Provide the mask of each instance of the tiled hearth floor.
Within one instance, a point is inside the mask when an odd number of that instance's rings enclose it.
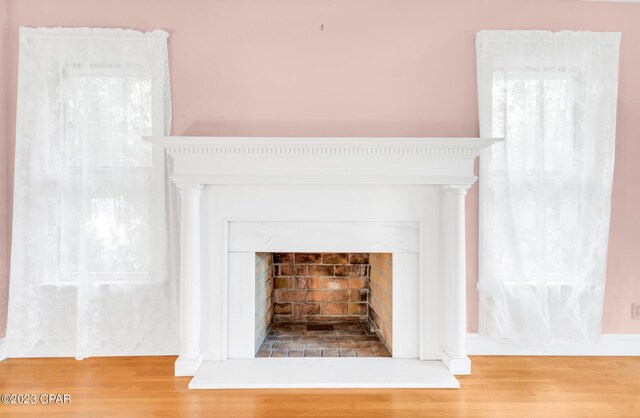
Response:
[[[390,353],[375,333],[370,330],[367,322],[329,323],[273,323],[270,327],[264,340],[255,357],[391,357]],[[318,329],[327,327],[328,324],[333,329]]]

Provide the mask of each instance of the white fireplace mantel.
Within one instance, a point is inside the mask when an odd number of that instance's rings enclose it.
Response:
[[[473,173],[473,161],[482,149],[494,143],[497,139],[469,138],[294,138],[154,137],[149,139],[158,146],[163,146],[172,159],[174,165],[172,179],[176,184],[341,184],[440,184],[471,185],[477,180]]]
[[[488,138],[297,138],[155,137],[147,138],[167,155],[172,179],[181,194],[180,347],[175,375],[195,375],[190,388],[274,387],[452,387],[451,379],[439,383],[437,377],[448,367],[450,374],[470,374],[470,363],[465,350],[466,323],[464,201],[467,188],[475,182],[474,161],[482,149],[500,140]],[[252,262],[255,252],[282,252],[392,252],[394,257],[393,276],[393,359],[300,359],[253,359],[253,339]],[[240,381],[235,370],[257,379]],[[374,378],[371,373],[377,366],[386,371]],[[269,378],[275,366],[281,372],[277,378]],[[324,368],[335,369],[333,373],[316,373]],[[433,371],[431,378],[425,367]]]

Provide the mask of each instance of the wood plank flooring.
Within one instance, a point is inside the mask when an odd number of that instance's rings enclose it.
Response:
[[[0,405],[0,416],[121,417],[407,417],[419,416],[458,417],[640,417],[640,357],[499,357],[473,356],[473,375],[460,378],[462,389],[388,390],[278,390],[187,391],[188,378],[175,378],[172,374],[174,357],[142,357],[92,358],[81,361],[70,359],[11,359],[0,362],[0,394],[71,394],[70,404]]]

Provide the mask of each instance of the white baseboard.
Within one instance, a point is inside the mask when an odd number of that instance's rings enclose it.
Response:
[[[511,356],[524,355],[557,356],[640,356],[640,334],[603,334],[600,342],[594,343],[583,343],[559,344],[551,347],[547,350],[524,348],[507,339],[499,339],[479,336],[478,334],[467,334],[467,355],[504,355]],[[65,357],[73,357],[73,353],[63,352],[33,354],[27,357]],[[0,362],[6,358],[6,337],[0,337]],[[129,355],[175,355],[175,351],[167,352],[143,352],[134,352]],[[111,353],[98,353],[103,356],[122,355]]]
[[[146,340],[132,349],[127,351],[114,342],[106,343],[101,347],[92,351],[89,357],[145,356],[158,356],[177,355],[179,343],[175,337],[170,339],[156,339]],[[19,355],[12,354],[10,357],[21,358],[76,357],[76,352],[74,346],[75,341],[71,340],[51,340],[49,341],[39,341],[28,350],[23,352]],[[6,336],[0,339],[0,361],[7,358],[7,345]],[[16,346],[21,348],[29,345],[27,343],[16,342]]]
[[[545,356],[640,356],[640,334],[603,334],[600,342],[588,343],[565,343],[553,345],[547,349],[534,349],[523,347],[508,339],[499,339],[480,336],[477,334],[467,334],[467,353],[470,355],[502,355],[513,356],[522,355]]]

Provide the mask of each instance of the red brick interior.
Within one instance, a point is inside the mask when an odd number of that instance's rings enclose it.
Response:
[[[274,304],[273,322],[333,321],[351,319],[367,320],[368,314],[369,276],[369,253],[274,253],[274,290],[272,299]]]
[[[257,350],[266,336],[268,328],[272,321],[273,315],[273,304],[272,300],[273,290],[273,253],[256,253],[256,259],[255,272],[256,276],[255,289],[256,296],[255,321],[255,341]]]
[[[257,356],[391,356],[391,254],[361,253],[258,253],[256,261],[256,315],[257,319],[256,336]],[[311,328],[317,324],[331,324],[331,330],[316,330]],[[273,290],[269,296],[264,293],[272,286]],[[266,320],[270,320],[270,325],[265,327]],[[273,307],[265,309],[265,303]]]
[[[370,270],[369,316],[376,331],[387,347],[391,347],[392,337],[392,255],[389,253],[372,253],[370,256],[369,270]]]

